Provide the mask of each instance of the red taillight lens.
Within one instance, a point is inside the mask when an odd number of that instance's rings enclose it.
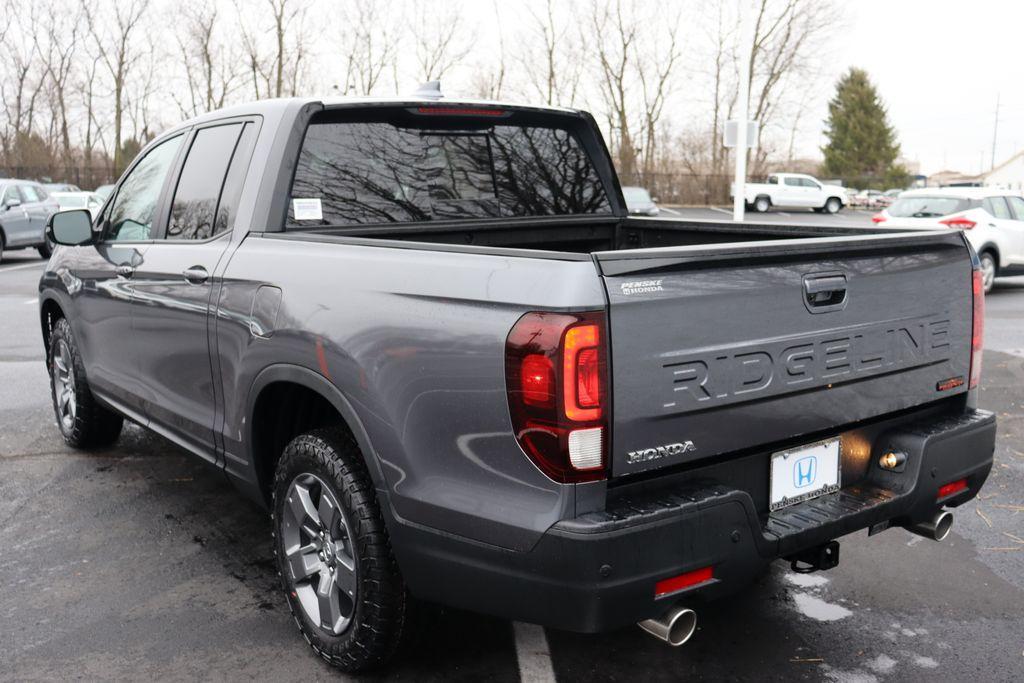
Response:
[[[937,501],[960,492],[968,488],[968,484],[967,479],[961,479],[946,484],[940,487],[937,496]]]
[[[876,224],[884,222],[888,219],[883,213],[877,213],[872,216],[871,220]]]
[[[978,270],[973,270],[972,277],[973,322],[972,329],[972,351],[970,371],[969,389],[976,388],[980,381],[983,351],[984,321],[984,284],[982,272]]]
[[[551,361],[547,356],[539,354],[530,354],[522,358],[520,379],[523,401],[530,405],[545,406],[553,405],[555,396],[555,377],[554,368]]]
[[[657,598],[674,593],[686,588],[710,581],[713,577],[713,567],[709,566],[657,582],[655,589],[655,597]]]
[[[957,216],[944,219],[939,221],[939,223],[953,229],[972,229],[976,226],[976,222],[963,216]]]
[[[589,481],[604,478],[607,446],[606,410],[607,354],[604,312],[575,314],[529,313],[523,316],[510,331],[506,344],[506,385],[512,422],[517,439],[526,454],[546,475],[559,482]]]

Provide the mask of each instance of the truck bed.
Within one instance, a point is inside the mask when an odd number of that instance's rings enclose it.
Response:
[[[855,228],[805,225],[757,224],[658,218],[567,218],[562,217],[549,219],[476,221],[467,226],[465,221],[433,224],[380,225],[337,228],[318,228],[287,233],[293,235],[366,239],[472,247],[531,250],[575,254],[667,247],[711,245],[729,243],[808,238],[819,238],[893,234],[873,228]]]

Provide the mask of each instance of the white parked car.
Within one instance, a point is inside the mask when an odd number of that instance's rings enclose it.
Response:
[[[88,209],[93,216],[103,203],[103,198],[99,195],[93,192],[77,191],[79,192],[52,192],[50,196],[56,200],[61,211],[72,209]]]
[[[836,213],[848,204],[846,188],[836,185],[827,185],[808,175],[789,173],[777,173],[769,175],[765,183],[746,183],[744,190],[744,201],[757,212],[765,212],[773,207],[794,209],[799,208],[808,208],[832,214]]]
[[[964,230],[965,234],[980,257],[985,292],[991,290],[995,277],[1024,274],[1024,197],[1006,190],[991,188],[958,187],[954,188],[927,188],[903,192],[893,204],[874,216],[872,220],[882,227],[926,227]]]

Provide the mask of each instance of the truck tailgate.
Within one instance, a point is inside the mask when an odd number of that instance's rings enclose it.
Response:
[[[959,233],[899,233],[595,253],[609,299],[613,415],[611,453],[612,476],[631,474],[779,442],[926,403],[967,390],[972,334],[971,260]]]

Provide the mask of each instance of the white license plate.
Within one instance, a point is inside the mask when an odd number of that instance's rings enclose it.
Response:
[[[772,454],[771,458],[769,510],[774,511],[825,494],[837,491],[840,487],[840,439],[834,438]]]

